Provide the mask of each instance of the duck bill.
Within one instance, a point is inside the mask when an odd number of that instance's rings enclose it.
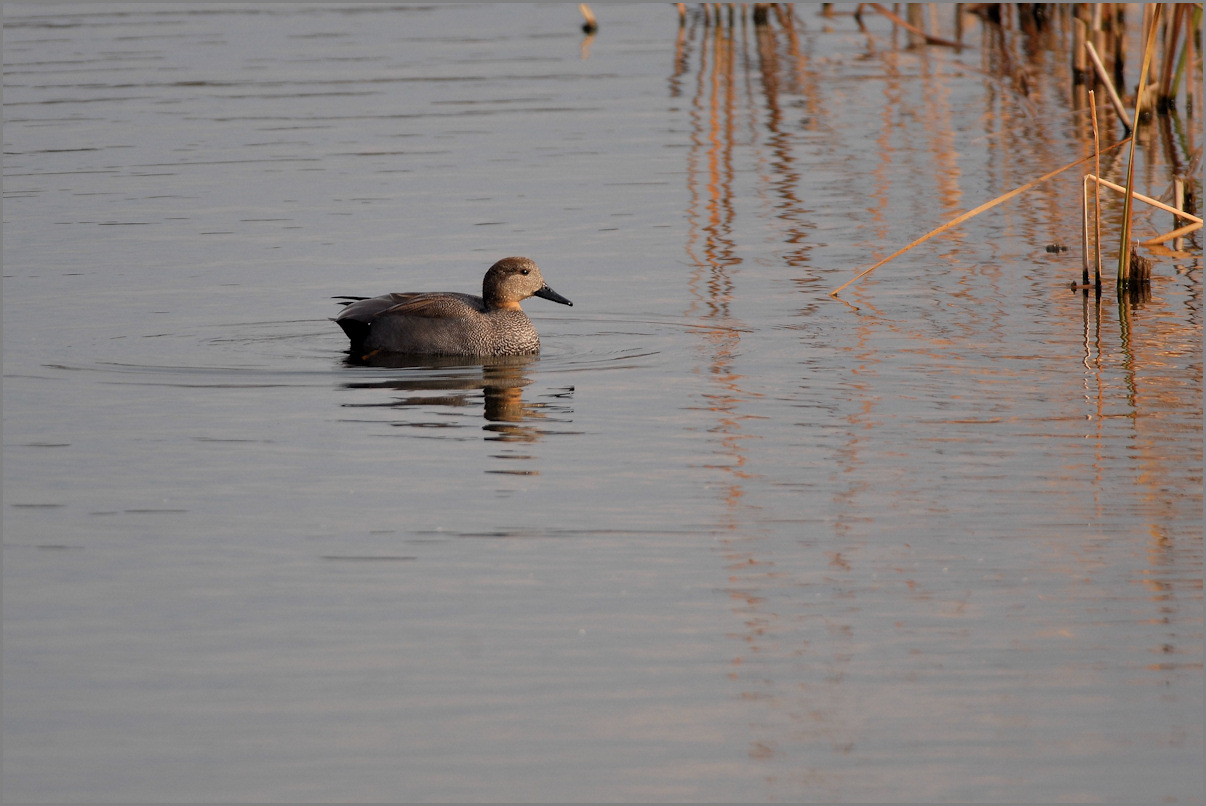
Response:
[[[555,292],[549,286],[545,285],[533,294],[540,297],[562,304],[572,307],[573,303],[568,299]]]

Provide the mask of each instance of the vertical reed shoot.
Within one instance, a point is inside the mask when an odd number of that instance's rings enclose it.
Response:
[[[1101,221],[1100,184],[1094,181],[1094,238],[1093,242],[1094,250],[1095,284],[1096,293],[1100,296],[1102,281],[1101,270],[1102,266],[1100,245],[1101,235]],[[1092,126],[1094,146],[1094,176],[1100,176],[1100,153],[1099,132],[1097,120],[1094,92],[1090,90],[1088,94],[1090,106],[1090,115]],[[1086,269],[1085,283],[1087,286],[1088,281]]]
[[[1131,220],[1133,205],[1133,189],[1136,137],[1131,135],[1121,237],[1118,259],[1117,282],[1119,293],[1123,290],[1127,284],[1130,264],[1130,248]],[[1145,44],[1136,102],[1136,125],[1140,114],[1139,109],[1147,87],[1147,77],[1150,65],[1161,8],[1160,4],[1153,4],[1151,8],[1150,21],[1145,30]],[[1144,19],[1148,21],[1148,6],[1144,6]]]

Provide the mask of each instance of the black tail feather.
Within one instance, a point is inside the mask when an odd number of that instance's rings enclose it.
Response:
[[[362,352],[363,345],[368,336],[370,328],[369,323],[360,321],[349,317],[339,318],[334,320],[343,330],[351,342],[350,349],[353,354],[358,354]]]

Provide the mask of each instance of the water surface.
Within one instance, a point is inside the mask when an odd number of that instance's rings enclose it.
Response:
[[[1064,29],[1034,35],[967,22],[968,49],[908,48],[883,19],[820,18],[802,5],[790,25],[707,25],[694,9],[682,30],[672,6],[602,6],[600,35],[584,43],[574,5],[4,5],[4,798],[16,801],[1178,801],[1202,799],[1202,437],[1200,236],[1157,258],[1150,293],[1136,302],[1069,291],[1080,274],[1079,174],[1075,170],[910,252],[831,299],[854,272],[961,212],[1090,151],[1089,126],[1071,91]],[[527,301],[545,348],[531,360],[348,363],[333,295],[475,288],[494,259],[527,254],[574,307]],[[1155,196],[1189,164],[1201,121],[1180,117],[1141,136],[1138,190]],[[1143,237],[1173,228],[1169,215],[1140,212]]]

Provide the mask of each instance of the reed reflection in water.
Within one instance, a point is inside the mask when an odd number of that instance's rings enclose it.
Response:
[[[1020,568],[986,537],[1031,538],[1058,557],[1082,539],[1084,521],[1148,519],[1152,570],[1142,572],[1154,619],[1176,611],[1177,639],[1156,646],[1139,630],[1112,640],[1137,641],[1155,654],[1195,654],[1200,648],[1186,621],[1201,591],[1156,571],[1196,563],[1201,541],[1190,523],[1200,492],[1201,429],[1180,423],[1186,441],[1166,431],[1165,412],[1200,410],[1200,387],[1180,375],[1200,336],[1200,249],[1167,253],[1156,288],[1110,300],[1065,292],[1080,264],[1043,245],[1072,241],[1079,174],[1071,174],[938,239],[932,250],[899,260],[852,293],[851,337],[837,342],[819,295],[857,268],[964,211],[1093,149],[1083,89],[1072,93],[1067,17],[1017,30],[986,24],[969,57],[950,50],[903,48],[866,29],[862,59],[835,82],[832,56],[817,68],[814,28],[777,5],[769,25],[707,11],[686,16],[679,32],[668,90],[685,117],[687,315],[713,325],[695,332],[696,373],[711,386],[699,395],[712,452],[729,594],[740,629],[730,675],[745,700],[763,705],[749,748],[750,757],[774,764],[770,788],[787,800],[802,788],[824,799],[891,790],[892,775],[920,797],[1004,797],[1011,774],[958,745],[996,724],[1003,751],[1025,734],[1004,726],[1027,724],[1039,735],[1056,735],[1064,706],[1024,687],[1063,685],[1063,673],[1027,666],[1013,652],[1038,640],[1018,612],[1032,587],[1064,597],[1049,568]],[[1160,116],[1139,130],[1144,181],[1158,190],[1194,161],[1200,120]],[[1147,456],[1135,478],[1142,514],[1111,500],[1115,474],[1132,472],[1117,454],[1120,435]],[[831,486],[835,510],[807,513],[767,494],[767,487],[808,494]],[[950,589],[946,564],[971,561],[985,571],[979,581]],[[1154,684],[1183,686],[1193,662],[1150,668]],[[1053,742],[1049,752],[1075,778],[1079,751],[1071,738]],[[764,337],[768,327],[799,331],[801,352],[794,354]],[[773,363],[801,365],[797,389],[775,386]],[[1129,741],[1103,727],[1101,758],[1121,758]],[[882,751],[901,744],[917,748],[907,772]],[[879,108],[872,111],[848,83],[881,87]],[[1067,517],[1027,516],[1025,501],[1042,499]],[[836,413],[846,426],[836,437],[832,420],[790,413],[820,408]],[[794,417],[805,435],[794,438],[766,425]],[[978,784],[950,790],[965,764],[977,770]],[[962,77],[980,75],[983,92],[969,101]],[[1096,559],[1057,568],[1095,577]],[[793,531],[804,550],[795,557],[781,539]],[[768,284],[796,303],[790,308],[764,293]],[[1122,172],[1118,149],[1103,170]],[[1101,128],[1117,127],[1111,111],[1102,110]],[[1121,210],[1106,207],[1114,232]],[[1091,614],[1079,629],[1102,629]],[[1095,697],[1090,683],[1072,697]]]

